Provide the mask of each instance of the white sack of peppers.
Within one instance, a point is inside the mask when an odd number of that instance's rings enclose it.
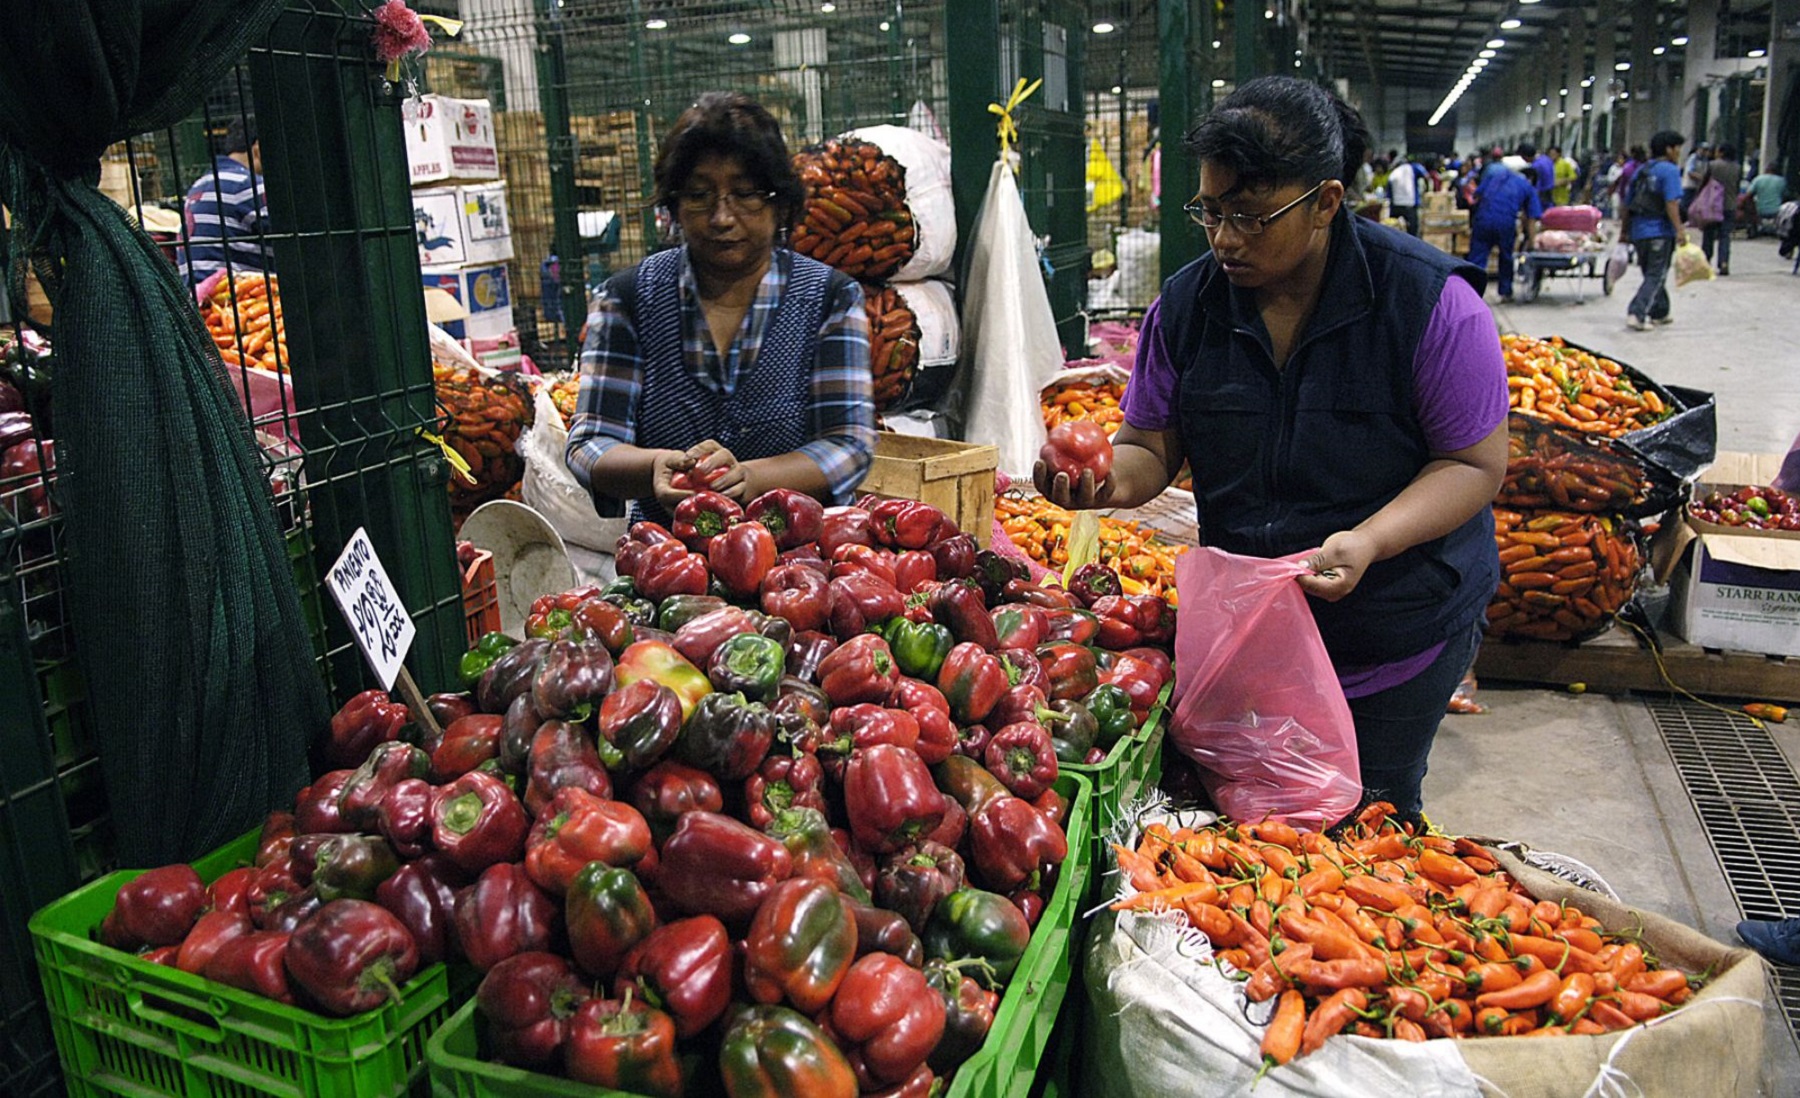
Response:
[[[1253,1093],[1259,1098],[1393,1098],[1558,1098],[1562,1096],[1745,1096],[1782,1093],[1780,1083],[1764,1078],[1764,968],[1754,953],[1722,945],[1683,925],[1587,890],[1497,850],[1494,860],[1534,898],[1578,906],[1609,929],[1640,927],[1642,947],[1669,967],[1711,976],[1681,1007],[1649,1023],[1599,1035],[1544,1038],[1472,1037],[1414,1042],[1338,1034],[1311,1052],[1263,1072],[1262,1038],[1277,1001],[1255,1003],[1213,962],[1213,946],[1180,912],[1099,911],[1085,958],[1087,1055],[1079,1093],[1099,1098]],[[1143,827],[1155,822],[1200,827],[1213,821],[1210,813],[1172,813],[1159,804],[1129,809],[1118,834],[1135,850]],[[1120,897],[1136,892],[1122,883]]]

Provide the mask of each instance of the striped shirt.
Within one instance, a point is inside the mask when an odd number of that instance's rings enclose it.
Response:
[[[809,441],[798,449],[819,465],[836,503],[847,503],[871,464],[875,439],[867,321],[860,286],[847,283],[830,304],[819,332],[816,358],[811,375],[807,430]],[[604,289],[595,297],[580,360],[581,377],[575,414],[571,419],[568,464],[582,486],[592,488],[590,477],[594,462],[615,444],[636,444],[636,425],[642,401],[642,362],[635,326],[611,291]],[[793,253],[777,249],[742,326],[723,357],[718,353],[707,327],[697,284],[684,246],[679,287],[683,358],[690,375],[702,387],[728,398],[737,390],[739,380],[755,367],[764,336],[785,292]]]
[[[192,286],[227,266],[227,249],[230,267],[235,271],[268,271],[273,269],[273,251],[262,239],[269,222],[266,191],[261,178],[246,166],[227,156],[217,157],[212,170],[199,178],[189,189],[184,204],[184,220],[189,243],[182,251],[181,272]]]

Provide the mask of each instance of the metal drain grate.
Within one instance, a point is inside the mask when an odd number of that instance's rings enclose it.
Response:
[[[1772,919],[1800,915],[1800,778],[1767,731],[1744,717],[1676,699],[1645,700],[1722,868],[1729,888],[1746,918]],[[1800,1040],[1800,976],[1791,968],[1776,966],[1774,983],[1778,1000],[1791,1029]]]

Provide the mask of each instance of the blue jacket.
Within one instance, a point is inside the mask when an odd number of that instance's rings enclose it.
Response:
[[[1542,219],[1543,207],[1538,193],[1522,175],[1508,170],[1484,181],[1476,192],[1476,205],[1471,217],[1471,228],[1489,234],[1506,234],[1516,229],[1520,213],[1527,212],[1534,219]]]
[[[1239,554],[1273,558],[1317,547],[1330,534],[1353,527],[1398,496],[1429,460],[1429,450],[1412,406],[1414,356],[1448,277],[1465,277],[1480,293],[1486,273],[1408,236],[1346,214],[1334,222],[1323,289],[1313,314],[1282,368],[1276,369],[1267,334],[1250,295],[1234,290],[1209,253],[1175,274],[1162,289],[1162,322],[1181,378],[1177,392],[1183,450],[1193,468],[1202,543]],[[1491,510],[1485,507],[1450,534],[1375,564],[1351,594],[1336,603],[1308,600],[1327,648],[1338,667],[1371,665],[1414,655],[1472,625],[1491,599],[1499,574]]]

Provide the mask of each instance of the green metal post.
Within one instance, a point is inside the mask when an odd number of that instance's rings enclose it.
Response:
[[[268,49],[252,50],[248,64],[255,101],[262,109],[261,147],[271,219],[284,233],[271,237],[289,322],[286,340],[298,408],[318,410],[301,424],[316,571],[323,575],[358,527],[364,527],[415,621],[417,634],[407,663],[427,691],[450,689],[457,660],[466,646],[460,576],[455,564],[446,482],[449,471],[436,446],[420,436],[436,425],[436,408],[401,115],[404,90],[367,86],[381,76],[345,61],[351,24],[288,10],[276,20]],[[335,656],[329,672],[335,685],[362,682],[366,675],[340,615],[329,613],[325,623]]]
[[[1235,84],[1241,86],[1265,71],[1261,66],[1260,47],[1264,9],[1262,0],[1234,0],[1233,15]]]
[[[949,128],[952,153],[952,187],[960,246],[959,267],[967,263],[975,222],[997,154],[994,118],[986,108],[999,97],[1000,45],[998,0],[958,0],[947,17],[949,38],[957,44],[946,52]]]
[[[1203,236],[1182,208],[1197,178],[1197,167],[1181,139],[1198,112],[1195,84],[1205,75],[1191,71],[1193,29],[1190,22],[1192,0],[1160,0],[1157,7],[1160,54],[1159,80],[1162,188],[1159,211],[1161,276],[1165,280],[1205,251]],[[1198,7],[1210,6],[1205,0]]]
[[[570,129],[569,85],[565,35],[555,0],[546,0],[546,12],[539,25],[539,97],[545,125],[548,165],[556,247],[560,263],[566,357],[572,358],[578,351],[574,339],[586,315],[585,259],[579,233],[575,140]]]
[[[640,190],[640,195],[647,196],[654,192],[655,151],[651,144],[652,120],[647,93],[635,96],[635,138]],[[644,21],[637,0],[633,0],[631,17],[628,23],[629,50],[633,88],[647,90],[649,85],[644,53],[646,47],[642,32]],[[655,206],[640,201],[642,237],[646,253],[652,249],[657,238]]]

